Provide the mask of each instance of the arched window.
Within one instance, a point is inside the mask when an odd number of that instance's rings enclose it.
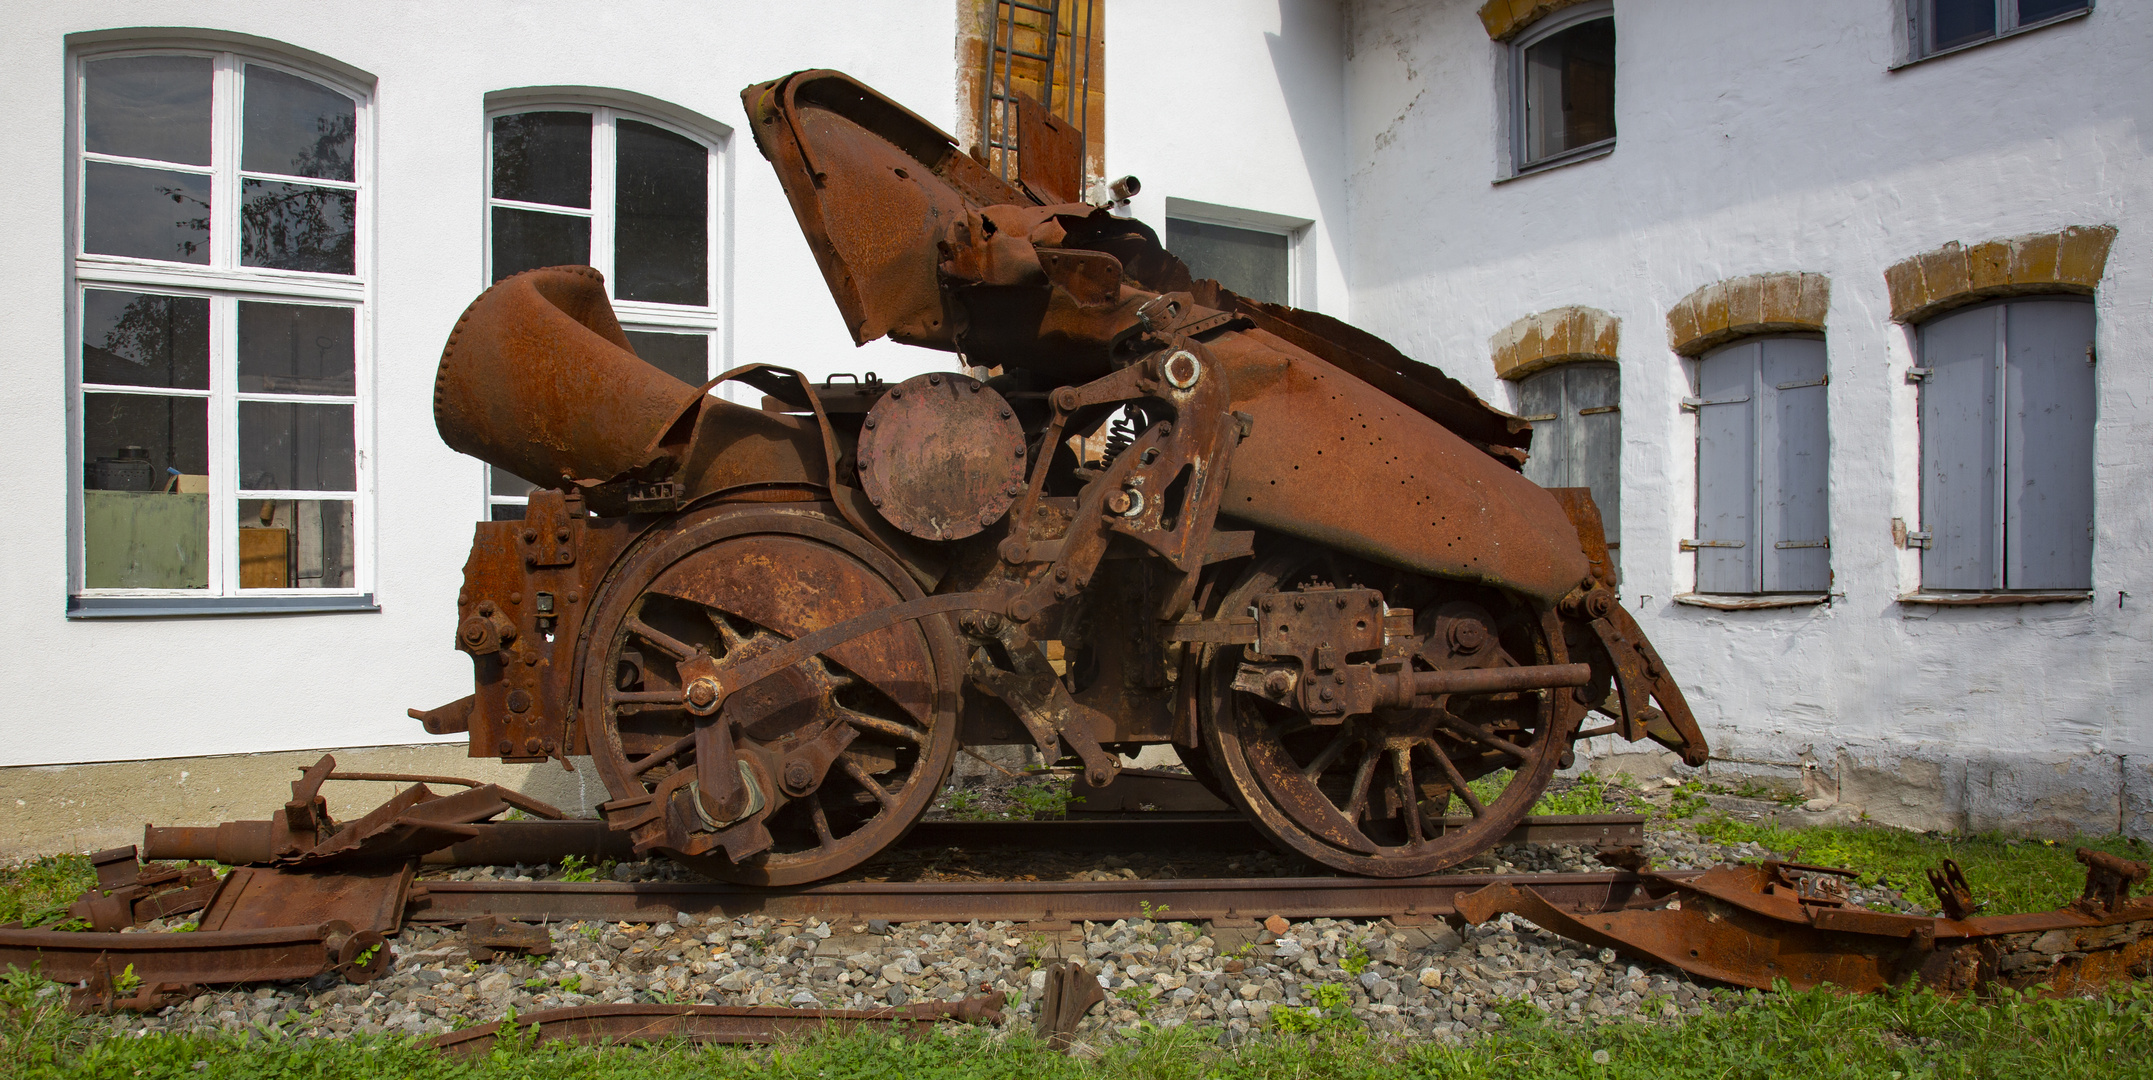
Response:
[[[71,360],[72,411],[80,469],[75,480],[76,545],[70,615],[371,608],[368,289],[370,189],[369,85],[284,57],[207,45],[126,42],[85,47],[74,54],[72,315],[79,346]]]
[[[1695,367],[1696,393],[1684,406],[1697,414],[1697,538],[1682,545],[1696,550],[1696,592],[1706,594],[1828,593],[1830,586],[1825,345],[1821,335],[1747,337],[1704,353]]]
[[[723,130],[698,131],[677,121],[609,105],[545,100],[519,100],[494,106],[489,117],[488,281],[552,265],[590,265],[604,275],[622,326],[638,355],[685,382],[700,384],[713,376],[721,330],[718,220]],[[532,484],[497,468],[488,468],[488,512],[494,520],[521,519]]]

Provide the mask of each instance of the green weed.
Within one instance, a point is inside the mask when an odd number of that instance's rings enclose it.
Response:
[[[559,880],[563,882],[594,882],[598,872],[585,861],[581,856],[567,855],[562,858]]]
[[[0,922],[19,921],[26,927],[40,927],[64,916],[68,906],[86,890],[96,885],[96,875],[86,855],[61,855],[36,859],[0,869]],[[56,927],[60,929],[88,929],[86,923]]]

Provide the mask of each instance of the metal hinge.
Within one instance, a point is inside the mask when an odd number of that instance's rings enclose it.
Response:
[[[1605,406],[1586,408],[1578,410],[1578,415],[1585,416],[1614,413],[1619,412],[1619,406],[1611,405]]]
[[[1917,384],[1925,380],[1934,373],[1934,369],[1926,367],[1910,367],[1906,373],[1906,381],[1911,384]]]
[[[1521,419],[1531,422],[1544,422],[1553,421],[1559,419],[1559,414],[1545,414],[1543,415],[1534,415],[1521,417]]]
[[[1680,549],[1684,551],[1691,551],[1708,548],[1740,549],[1746,546],[1746,541],[1704,540],[1684,539],[1679,541]]]
[[[1906,534],[1906,547],[1911,548],[1930,549],[1933,545],[1933,534],[1928,532],[1915,532],[1911,531]]]
[[[1696,412],[1703,407],[1711,406],[1746,403],[1751,399],[1746,395],[1741,397],[1722,399],[1703,399],[1695,397],[1684,397],[1681,401],[1680,406],[1683,411]]]
[[[1816,541],[1781,541],[1774,544],[1776,550],[1822,548],[1829,548],[1829,540],[1825,539]]]
[[[1794,389],[1828,385],[1828,374],[1815,380],[1775,384],[1775,390],[1782,391]]]

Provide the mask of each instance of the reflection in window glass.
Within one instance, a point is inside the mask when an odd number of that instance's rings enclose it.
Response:
[[[179,297],[110,290],[86,289],[83,301],[81,381],[87,384],[109,384],[206,390],[209,386],[208,298],[204,297]]]
[[[708,303],[708,153],[704,146],[688,138],[630,119],[617,123],[617,163],[615,291],[618,298],[700,306]]]
[[[84,222],[84,250],[90,253],[204,264],[210,262],[209,233],[211,196],[209,175],[142,168],[105,162],[85,161]]]
[[[242,180],[242,266],[343,274],[354,273],[355,191],[250,179]]]
[[[1255,300],[1273,303],[1289,303],[1289,237],[1283,234],[1170,218],[1167,223],[1167,248],[1187,265],[1194,277],[1213,279],[1236,294]]]
[[[529,112],[496,117],[493,122],[493,197],[579,208],[590,207],[592,115],[584,112]]]
[[[497,280],[531,269],[561,265],[586,265],[590,257],[590,218],[495,207],[492,211],[493,233],[493,277]]]
[[[685,334],[629,330],[626,335],[632,347],[639,357],[685,383],[698,386],[709,380],[708,361],[708,336],[700,333]]]
[[[94,60],[85,64],[84,147],[90,152],[202,166],[211,164],[212,61],[208,57],[155,55]]]
[[[207,513],[207,398],[90,392],[83,396],[83,528],[84,580],[86,587],[199,589],[207,587],[208,518]]]
[[[355,393],[355,309],[329,306],[242,302],[238,304],[238,389],[242,392],[349,395]]]
[[[340,500],[243,500],[238,501],[239,585],[241,589],[310,588],[346,589],[354,585],[351,502]]]
[[[1945,49],[1993,36],[1997,29],[1995,0],[1931,0],[1931,49]]]
[[[241,167],[246,170],[351,182],[354,178],[356,107],[351,99],[317,82],[264,67],[249,65],[246,69]]]
[[[1535,162],[1615,137],[1614,93],[1615,87],[1615,30],[1613,18],[1599,18],[1565,28],[1523,49],[1524,147],[1526,163]]]
[[[352,405],[318,405],[281,402],[241,401],[238,406],[239,478],[242,490],[287,490],[351,491],[356,489],[356,462]]]
[[[2018,22],[2023,25],[2070,12],[2084,10],[2091,6],[2090,0],[2018,0]]]

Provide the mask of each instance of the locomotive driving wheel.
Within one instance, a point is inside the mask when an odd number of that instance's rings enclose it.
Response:
[[[843,526],[815,513],[758,507],[723,510],[671,528],[624,559],[598,605],[583,670],[582,711],[593,758],[612,798],[605,809],[617,828],[628,824],[640,850],[660,850],[701,872],[746,885],[789,885],[821,879],[858,865],[900,837],[928,807],[948,771],[956,746],[958,642],[945,617],[899,622],[832,648],[712,702],[700,684],[795,638],[923,595],[895,561]],[[713,776],[730,791],[709,791]]]
[[[1276,843],[1340,871],[1378,877],[1411,877],[1455,865],[1498,843],[1522,819],[1544,790],[1567,748],[1574,712],[1565,691],[1450,695],[1419,708],[1383,708],[1321,724],[1291,707],[1233,685],[1249,646],[1212,648],[1199,692],[1203,738],[1212,770],[1235,803]],[[1361,584],[1381,584],[1391,606],[1417,608],[1411,663],[1416,670],[1551,663],[1547,614],[1492,590],[1376,569]],[[1272,556],[1250,569],[1217,609],[1222,613],[1249,610],[1265,595],[1328,585],[1339,577],[1341,558],[1303,553]]]

